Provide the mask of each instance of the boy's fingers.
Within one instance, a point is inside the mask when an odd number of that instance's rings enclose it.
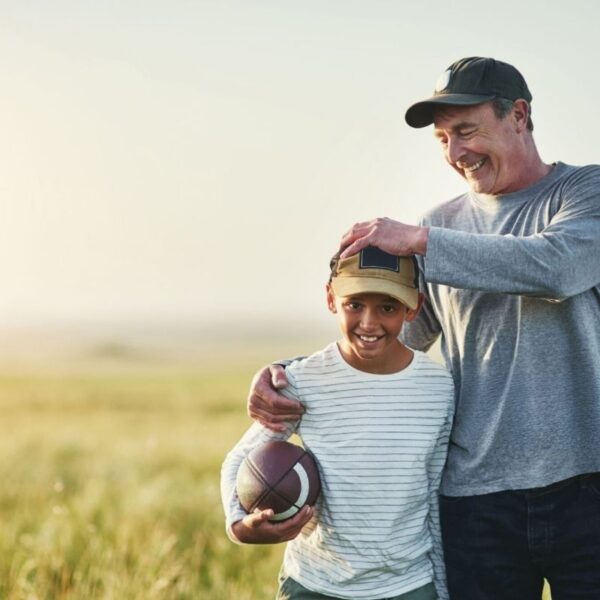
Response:
[[[294,539],[300,532],[308,520],[312,517],[313,513],[312,507],[305,507],[290,519],[280,522],[269,522],[268,520],[273,517],[273,510],[269,509],[261,511],[257,511],[244,517],[242,521],[244,526],[248,532],[246,535],[239,534],[240,540],[252,543],[278,543],[288,541]]]
[[[261,511],[259,510],[248,515],[243,519],[245,525],[251,528],[258,527],[262,523],[272,518],[274,513],[272,509],[266,509]]]
[[[298,513],[291,518],[283,522],[282,525],[284,525],[286,530],[290,532],[299,532],[310,519],[312,518],[314,509],[309,506],[304,506]]]

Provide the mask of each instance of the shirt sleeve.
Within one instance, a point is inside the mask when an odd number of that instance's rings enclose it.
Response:
[[[252,425],[234,447],[227,455],[222,465],[220,482],[221,498],[225,514],[226,533],[232,542],[240,543],[232,531],[232,525],[245,517],[247,513],[240,504],[236,489],[236,480],[238,471],[245,458],[251,450],[273,440],[287,440],[298,426],[298,422],[290,422],[285,424],[287,429],[282,432],[276,432],[268,429],[257,423]],[[284,394],[291,399],[298,399],[292,379]]]
[[[439,600],[449,600],[446,579],[446,574],[443,551],[439,511],[439,490],[443,469],[445,464],[452,422],[452,411],[449,415],[439,435],[435,449],[428,463],[429,491],[429,502],[428,525],[432,540],[431,556],[434,570],[434,583]]]
[[[280,359],[276,360],[271,364],[278,365],[283,367],[287,367],[289,366],[295,362],[303,360],[307,357],[306,356],[300,355],[292,358]]]
[[[426,282],[446,285],[458,288],[540,297],[552,301],[560,301],[590,289],[600,283],[600,205],[600,170],[596,167],[583,167],[563,185],[559,208],[542,231],[529,236],[479,234],[438,227],[430,227],[427,253],[423,262]]]
[[[416,257],[419,267],[419,288],[425,299],[415,320],[411,321],[405,321],[402,328],[400,338],[403,343],[413,349],[425,352],[430,348],[439,336],[441,332],[441,326],[429,298],[423,276],[423,256]]]

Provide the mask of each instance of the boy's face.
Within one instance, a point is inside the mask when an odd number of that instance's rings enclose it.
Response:
[[[327,298],[329,310],[337,316],[343,339],[340,348],[344,357],[351,365],[363,370],[375,372],[386,372],[386,366],[392,367],[400,346],[397,339],[405,321],[413,321],[419,309],[412,310],[396,299],[379,293],[365,293],[342,297],[335,295],[330,285],[327,285]]]

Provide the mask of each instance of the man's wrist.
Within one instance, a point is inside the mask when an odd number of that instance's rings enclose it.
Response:
[[[429,235],[429,227],[418,227],[417,241],[414,250],[414,254],[425,256],[427,252],[428,241]]]

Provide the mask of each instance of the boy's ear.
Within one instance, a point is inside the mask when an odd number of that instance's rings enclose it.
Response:
[[[337,311],[335,304],[335,295],[333,291],[330,283],[327,283],[326,286],[327,302],[328,308],[330,312],[335,314]]]
[[[422,305],[424,300],[424,295],[421,293],[419,293],[418,298],[418,303],[416,308],[414,309],[407,309],[405,319],[405,321],[413,321],[416,317],[421,308]]]

